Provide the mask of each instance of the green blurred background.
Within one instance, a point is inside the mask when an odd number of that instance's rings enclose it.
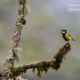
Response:
[[[76,41],[71,41],[71,50],[66,56],[66,60],[63,60],[62,66],[60,70],[59,71],[55,71],[51,69],[50,68],[48,72],[45,76],[45,73],[42,74],[42,80],[80,80],[80,34],[80,11],[69,11],[69,7],[70,8],[72,7],[68,6],[73,4],[76,5],[76,4],[80,5],[80,0],[43,0],[29,0],[28,6],[30,7],[30,12],[26,26],[24,27],[22,31],[20,43],[19,47],[22,48],[22,52],[19,52],[20,57],[20,61],[19,64],[27,64],[38,61],[48,60],[50,59],[52,55],[54,55],[59,48],[63,45],[65,44],[65,42],[62,37],[60,32],[61,32],[62,29],[67,29],[68,32],[73,36]],[[4,68],[3,63],[5,62],[7,54],[8,54],[8,50],[13,33],[16,19],[17,17],[18,4],[18,0],[0,0],[0,56],[0,69],[2,69]],[[31,70],[28,70],[27,73],[22,75],[25,79],[26,78],[30,80],[39,80],[38,77],[35,77]],[[78,8],[80,8],[80,6],[75,7]],[[74,6],[73,8],[75,8]]]

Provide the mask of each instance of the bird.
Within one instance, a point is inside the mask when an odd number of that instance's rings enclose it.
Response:
[[[63,39],[66,41],[70,41],[72,39],[74,41],[76,40],[74,39],[73,38],[70,34],[68,34],[66,29],[64,29],[61,31]]]

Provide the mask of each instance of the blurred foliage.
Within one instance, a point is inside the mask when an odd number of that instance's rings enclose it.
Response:
[[[31,63],[37,61],[47,60],[51,58],[51,56],[55,54],[56,52],[65,42],[62,37],[60,33],[61,30],[63,29],[67,29],[68,32],[73,36],[76,41],[75,42],[71,41],[72,49],[68,54],[66,57],[66,62],[65,59],[63,65],[62,63],[62,67],[59,71],[55,71],[49,70],[49,72],[45,75],[43,72],[43,80],[79,80],[80,78],[79,73],[80,75],[80,68],[79,70],[80,64],[80,42],[79,44],[80,38],[80,17],[80,11],[73,11],[69,12],[68,10],[69,4],[80,4],[80,1],[78,0],[66,0],[68,1],[61,0],[63,1],[55,0],[29,0],[28,6],[30,7],[30,13],[28,17],[28,20],[26,25],[23,29],[21,36],[21,39],[19,47],[22,48],[22,52],[19,54],[21,58],[19,64],[26,64]],[[7,55],[8,49],[10,42],[10,41],[12,37],[16,19],[18,7],[17,0],[1,0],[0,3],[0,55],[1,53],[0,60],[1,58],[0,65],[0,69],[3,69],[3,64]],[[34,79],[34,80],[38,80],[38,78],[33,75],[31,71],[28,70],[26,75],[23,75],[24,78],[27,78],[31,80]]]

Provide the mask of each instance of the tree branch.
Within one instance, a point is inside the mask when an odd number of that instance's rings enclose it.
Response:
[[[4,64],[5,67],[8,68],[9,72],[13,72],[14,65],[14,61],[19,61],[19,57],[17,53],[17,51],[19,51],[18,45],[19,45],[20,38],[22,29],[23,27],[26,23],[26,19],[27,19],[26,15],[29,13],[29,9],[27,5],[25,4],[29,1],[27,0],[18,0],[18,5],[19,3],[18,9],[18,13],[16,23],[14,30],[13,36],[11,41],[9,49],[7,59],[6,57],[6,62]],[[8,78],[8,74],[6,79],[7,80]]]
[[[27,73],[25,72],[29,69],[33,69],[33,73],[34,73],[36,68],[37,70],[37,72],[36,77],[37,75],[40,79],[41,78],[41,74],[44,70],[45,72],[46,73],[50,67],[51,68],[54,70],[56,70],[60,69],[63,58],[65,58],[65,55],[71,50],[71,46],[70,43],[67,42],[66,44],[62,46],[54,56],[52,56],[50,60],[42,61],[35,62],[30,64],[26,64],[21,66],[21,65],[18,66],[13,68],[13,72],[8,72],[8,69],[2,70],[0,72],[0,77],[5,76],[3,74],[4,72],[6,76],[7,73],[10,79],[11,78],[16,77],[23,73]]]
[[[19,51],[18,45],[19,45],[20,38],[22,29],[23,27],[26,23],[26,21],[27,17],[25,16],[29,13],[29,9],[27,5],[26,6],[27,0],[18,0],[19,7],[18,8],[18,12],[17,19],[14,31],[12,39],[10,45],[8,53],[8,56],[4,65],[5,65],[5,67],[13,68],[14,66],[14,62],[15,60],[19,60],[19,55],[18,57],[17,51]],[[12,69],[11,68],[11,70],[12,70]],[[26,19],[25,19],[25,18],[26,18]]]

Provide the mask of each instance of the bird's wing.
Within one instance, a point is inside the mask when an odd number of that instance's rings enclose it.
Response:
[[[69,33],[68,36],[72,37]]]
[[[71,35],[69,34],[68,34],[71,38],[74,42],[75,41]]]

